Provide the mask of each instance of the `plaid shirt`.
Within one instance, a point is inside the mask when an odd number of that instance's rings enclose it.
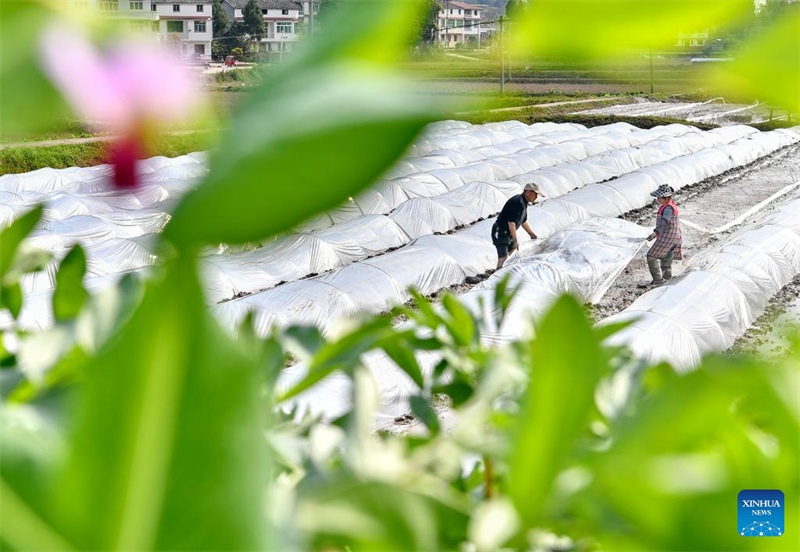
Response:
[[[679,212],[674,202],[670,202],[659,207],[657,215],[655,232],[657,236],[656,240],[649,250],[646,256],[662,259],[666,257],[670,251],[674,252],[674,259],[682,259],[682,239],[679,220]],[[669,219],[663,216],[664,211],[668,207],[672,209],[673,216]]]

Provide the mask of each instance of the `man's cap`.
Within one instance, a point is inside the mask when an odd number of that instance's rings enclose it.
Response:
[[[666,184],[662,184],[654,191],[650,195],[657,198],[666,197],[671,197],[674,193],[673,188]]]
[[[540,186],[538,184],[534,183],[527,183],[524,187],[524,191],[531,191],[535,192],[538,196],[543,197],[545,197],[541,190]]]

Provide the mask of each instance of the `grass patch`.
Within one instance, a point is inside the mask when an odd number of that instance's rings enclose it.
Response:
[[[48,126],[39,129],[35,132],[21,134],[7,135],[0,136],[0,144],[6,144],[18,142],[37,141],[66,139],[90,137],[94,135],[83,123],[76,119],[54,119]]]
[[[22,173],[48,167],[56,169],[74,167],[89,167],[106,162],[110,142],[97,142],[36,147],[15,147],[0,150],[0,175]],[[186,135],[163,135],[150,145],[148,157],[158,155],[173,157],[208,149],[212,143],[214,134],[210,132],[200,132]]]

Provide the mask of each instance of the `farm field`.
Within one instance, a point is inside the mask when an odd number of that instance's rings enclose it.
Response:
[[[645,278],[644,241],[634,228],[650,229],[654,213],[646,194],[670,172],[671,163],[684,163],[675,198],[682,212],[686,260],[676,266],[675,286],[692,262],[768,215],[800,200],[800,136],[795,129],[762,133],[738,124],[706,132],[680,124],[644,130],[622,123],[589,129],[575,124],[540,123],[529,126],[514,121],[481,126],[452,121],[434,125],[375,187],[338,209],[315,217],[300,228],[276,240],[239,250],[224,250],[204,255],[205,283],[211,308],[231,330],[240,324],[246,312],[253,311],[256,331],[265,336],[275,327],[312,323],[328,334],[343,320],[361,313],[382,313],[409,300],[408,286],[434,298],[446,289],[465,297],[506,273],[512,274],[540,253],[531,241],[496,274],[488,226],[504,201],[528,181],[541,182],[547,200],[529,209],[531,224],[547,248],[549,238],[589,217],[615,217],[634,223],[620,234],[621,244],[635,242],[634,248],[621,247],[624,261],[600,278],[605,284],[578,293],[598,322],[622,312],[646,292],[636,287]],[[41,198],[48,198],[45,220],[32,237],[33,243],[52,248],[58,260],[75,241],[85,246],[89,261],[88,288],[100,291],[129,271],[142,272],[156,261],[152,238],[169,219],[170,207],[207,172],[202,154],[173,159],[153,158],[142,163],[145,186],[139,191],[111,194],[103,191],[108,168],[50,170],[0,177],[3,191],[10,200],[3,215],[5,224]],[[49,307],[55,268],[23,280],[28,295],[19,321],[25,329],[48,328],[52,323]],[[691,104],[630,104],[623,109],[670,110],[707,117],[708,103]],[[390,407],[380,427],[410,426],[401,397],[389,396]],[[345,390],[330,391],[323,384],[311,397],[300,397],[300,404],[315,404],[313,412],[334,418],[342,404],[325,413],[320,393],[343,397]],[[568,203],[572,195],[596,191],[602,195],[583,195],[567,217],[555,223],[543,215]],[[640,190],[613,207],[601,192],[618,184]],[[773,312],[774,320],[799,322],[789,308]],[[798,299],[794,285],[779,298],[787,305]],[[287,372],[287,382],[296,379],[295,368]],[[524,317],[541,312],[548,300]],[[747,156],[736,153],[755,147]],[[380,383],[382,368],[375,368]]]
[[[6,1],[2,3],[0,89],[0,550],[279,550],[285,552],[726,550],[800,550],[797,508],[800,491],[800,128],[797,124],[797,2],[516,2],[488,1],[509,15],[477,40],[483,51],[427,45],[436,28],[436,2],[324,2],[303,6],[283,1],[278,24],[264,3],[211,3]],[[667,185],[679,208],[684,250],[663,282],[649,273],[655,210]],[[490,235],[510,199],[531,225],[503,266]],[[278,56],[257,51],[280,36],[292,19],[297,42]],[[226,56],[224,68],[204,64],[198,38],[213,35],[211,57]]]

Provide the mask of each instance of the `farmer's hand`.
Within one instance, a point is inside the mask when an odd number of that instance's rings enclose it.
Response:
[[[519,245],[516,239],[512,239],[510,246],[510,249],[511,251],[516,250],[519,248]]]
[[[531,232],[529,235],[532,240],[537,239],[537,235],[535,233]]]

